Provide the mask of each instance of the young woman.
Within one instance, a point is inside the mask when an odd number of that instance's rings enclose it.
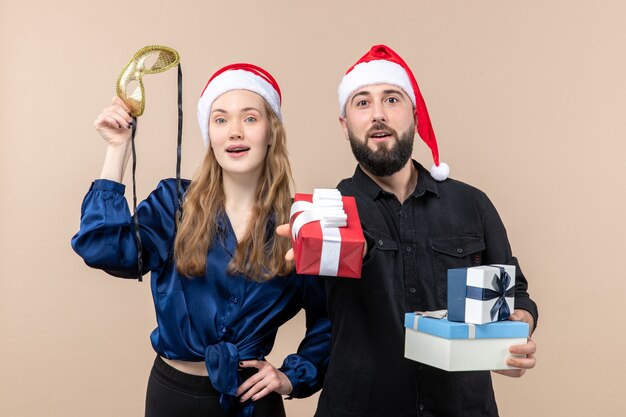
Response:
[[[274,226],[288,222],[290,203],[290,169],[281,119],[280,90],[272,76],[261,68],[248,64],[235,64],[220,69],[208,82],[198,104],[198,117],[207,152],[202,165],[191,182],[183,180],[184,198],[181,222],[176,221],[177,191],[175,179],[164,180],[137,208],[142,246],[143,272],[151,271],[151,284],[158,326],[151,334],[151,341],[157,356],[149,378],[146,402],[146,416],[282,416],[284,411],[281,395],[307,397],[321,388],[330,350],[330,322],[326,316],[323,288],[320,278],[297,276],[284,258],[289,240],[275,237]],[[80,229],[72,240],[72,246],[88,265],[118,276],[131,276],[138,268],[137,252],[132,221],[121,182],[130,150],[130,110],[116,97],[95,121],[95,127],[108,145],[101,177],[93,183],[83,202]],[[307,332],[296,354],[289,355],[278,370],[263,359],[273,346],[278,327],[294,316],[302,307],[306,310]]]

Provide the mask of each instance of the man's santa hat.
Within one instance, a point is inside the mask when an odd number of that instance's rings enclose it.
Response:
[[[247,90],[258,94],[264,98],[278,118],[282,121],[281,108],[281,91],[276,81],[269,72],[255,65],[244,63],[236,63],[224,67],[217,71],[208,81],[202,93],[198,103],[198,122],[205,145],[208,146],[209,142],[209,118],[213,102],[220,96],[225,93],[234,90]]]
[[[426,106],[415,78],[411,70],[401,57],[390,48],[384,45],[375,45],[346,72],[339,86],[338,91],[341,117],[345,117],[345,109],[348,101],[356,91],[367,85],[384,84],[394,85],[404,90],[411,100],[414,107],[418,134],[431,150],[433,156],[434,164],[430,171],[433,178],[439,181],[445,180],[449,174],[449,165],[439,161],[439,153],[435,135],[431,123]]]

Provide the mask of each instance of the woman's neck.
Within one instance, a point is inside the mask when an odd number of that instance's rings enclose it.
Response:
[[[256,199],[256,192],[259,178],[259,174],[253,177],[249,175],[242,176],[223,173],[223,186],[225,198],[225,211],[228,216],[238,241],[242,239],[247,230],[252,212]]]

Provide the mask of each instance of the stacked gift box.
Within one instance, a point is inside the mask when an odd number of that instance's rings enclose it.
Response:
[[[528,323],[507,320],[514,307],[515,266],[501,265],[492,265],[448,270],[448,305],[447,318],[438,318],[446,315],[438,312],[434,314],[422,313],[406,313],[405,318],[406,337],[404,357],[448,371],[513,369],[505,363],[511,355],[508,350],[511,345],[526,344],[529,333]]]

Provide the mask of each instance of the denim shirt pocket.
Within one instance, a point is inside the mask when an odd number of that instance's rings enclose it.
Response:
[[[473,236],[461,236],[459,237],[445,237],[431,238],[429,242],[433,253],[433,271],[438,295],[443,302],[447,305],[447,269],[477,266],[482,264],[482,252],[485,248],[485,243],[483,237]]]

